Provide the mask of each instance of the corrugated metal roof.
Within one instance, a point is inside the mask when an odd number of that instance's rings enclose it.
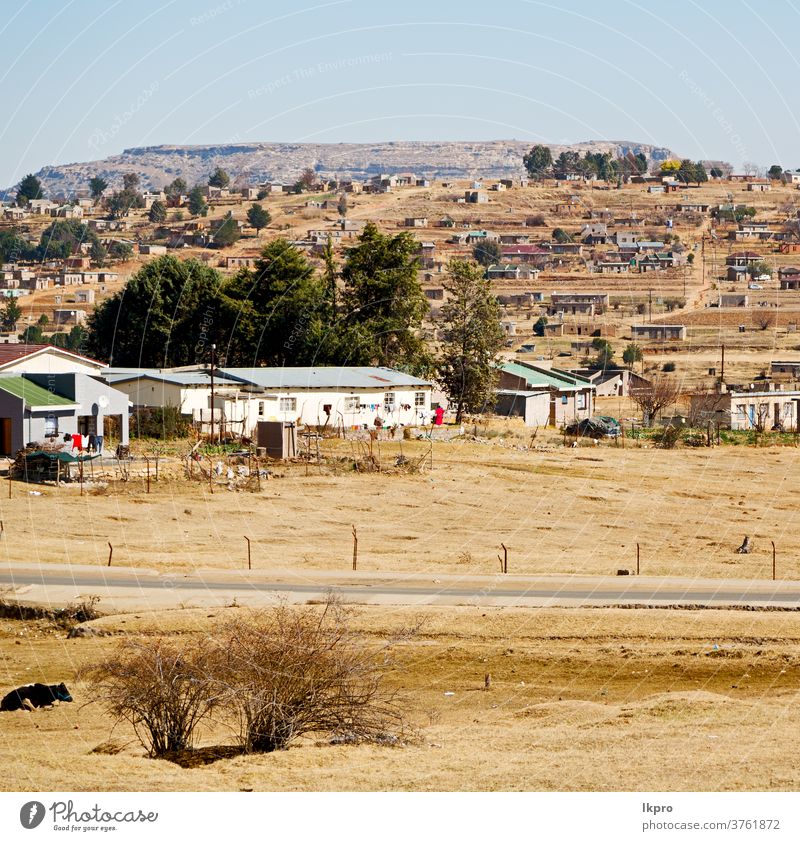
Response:
[[[150,379],[165,383],[183,386],[209,386],[211,381],[209,372],[176,372],[168,371],[162,372],[157,369],[133,369],[126,371],[101,371],[103,377],[110,385],[142,379]],[[219,384],[239,382],[227,377],[219,369],[215,369],[214,382]]]
[[[76,406],[74,401],[41,387],[22,377],[5,376],[0,378],[0,389],[19,398],[23,399],[26,405],[31,406]]]
[[[523,363],[508,362],[501,365],[502,370],[524,379],[529,386],[551,387],[564,391],[570,391],[582,389],[593,386],[589,381],[563,372],[531,367]]]
[[[430,382],[385,367],[334,367],[294,367],[278,368],[274,367],[232,368],[221,369],[221,373],[242,382],[269,389],[375,389],[395,387],[423,387],[432,386]]]

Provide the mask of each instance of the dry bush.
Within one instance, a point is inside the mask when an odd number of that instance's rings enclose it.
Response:
[[[769,312],[756,312],[753,316],[755,322],[759,329],[763,331],[775,326],[777,319],[775,313]]]
[[[382,688],[382,673],[388,666],[387,653],[396,638],[379,647],[372,647],[349,627],[349,613],[335,597],[329,596],[322,610],[312,607],[290,608],[284,605],[269,611],[255,613],[228,621],[215,638],[218,651],[215,667],[216,691],[222,702],[237,717],[242,747],[249,752],[269,752],[286,748],[301,735],[312,733],[328,733],[334,741],[354,743],[366,741],[394,744],[406,734],[407,725],[403,707],[395,693]]]
[[[178,643],[161,639],[127,640],[111,658],[88,669],[87,675],[95,685],[99,700],[107,709],[116,723],[127,721],[132,725],[139,740],[152,756],[159,756],[191,748],[196,727],[218,705],[212,689],[213,658],[214,651],[206,639]]]
[[[631,389],[630,396],[633,401],[643,413],[643,420],[646,425],[651,425],[659,413],[673,405],[677,400],[681,392],[678,382],[670,377],[655,375],[648,384]]]

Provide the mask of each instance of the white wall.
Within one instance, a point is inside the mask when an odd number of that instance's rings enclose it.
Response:
[[[43,374],[58,373],[81,373],[95,375],[105,366],[88,362],[82,362],[79,358],[59,355],[51,352],[44,352],[34,357],[24,358],[1,369],[0,374],[7,375],[18,375],[24,373],[39,373]]]
[[[393,388],[352,391],[344,389],[336,390],[282,391],[233,399],[220,397],[219,406],[224,399],[226,422],[231,421],[231,430],[243,431],[245,435],[254,435],[258,420],[298,421],[303,424],[318,425],[343,426],[347,429],[365,425],[372,428],[376,417],[380,417],[386,425],[415,425],[429,422],[431,413],[431,386],[421,386],[417,388]],[[385,410],[384,399],[386,394],[394,394],[394,411]],[[418,392],[424,394],[424,405],[416,407],[415,396]],[[294,408],[281,408],[282,400],[295,400]],[[323,410],[326,405],[330,407],[330,416]],[[245,420],[244,428],[236,421]],[[353,408],[354,403],[365,408]]]

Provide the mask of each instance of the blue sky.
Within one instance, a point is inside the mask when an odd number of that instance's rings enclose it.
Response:
[[[45,165],[98,159],[138,145],[264,141],[368,142],[401,139],[507,139],[564,142],[598,139],[632,140],[669,146],[682,156],[800,167],[800,59],[792,53],[800,23],[800,1],[678,0],[671,2],[495,0],[478,4],[445,0],[382,2],[375,0],[298,0],[292,3],[242,0],[3,0],[0,129],[0,184],[9,185]]]

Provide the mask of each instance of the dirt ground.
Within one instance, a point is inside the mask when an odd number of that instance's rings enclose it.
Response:
[[[761,578],[771,577],[771,542],[776,541],[778,578],[800,578],[800,532],[797,527],[800,480],[800,451],[794,447],[727,446],[663,450],[628,440],[625,448],[615,445],[564,447],[560,436],[540,431],[529,450],[531,430],[518,423],[496,425],[489,438],[434,443],[433,468],[411,475],[394,473],[395,457],[420,458],[429,448],[427,441],[384,442],[381,446],[382,473],[355,474],[346,460],[353,448],[349,442],[326,441],[322,451],[331,458],[323,468],[298,464],[277,468],[276,477],[262,482],[261,492],[230,491],[222,481],[211,495],[207,483],[183,479],[179,463],[163,469],[149,496],[140,478],[80,495],[77,487],[29,486],[14,482],[10,500],[0,493],[0,516],[4,529],[0,550],[8,561],[106,565],[111,540],[114,564],[176,571],[205,568],[241,568],[246,565],[246,536],[251,539],[253,568],[346,569],[351,565],[353,523],[359,534],[360,571],[495,573],[500,542],[509,548],[509,572],[607,574],[635,563],[636,542],[640,543],[642,574],[696,577]],[[746,533],[755,546],[752,555],[734,554]]]
[[[379,637],[414,618],[424,617],[422,632],[397,652],[398,665],[385,679],[403,692],[419,737],[406,747],[332,746],[321,736],[304,739],[287,751],[268,755],[239,756],[192,768],[147,758],[127,726],[116,727],[92,698],[91,687],[75,678],[76,670],[112,651],[120,636],[67,639],[41,622],[0,621],[0,684],[10,687],[35,680],[66,681],[76,701],[47,710],[0,714],[0,747],[4,768],[2,788],[17,790],[684,790],[797,790],[800,774],[790,745],[799,725],[800,628],[796,614],[729,611],[602,610],[518,610],[463,608],[396,609],[362,608],[355,625],[370,637]],[[204,633],[226,610],[148,613],[104,618],[93,624],[116,633]],[[219,726],[202,734],[200,746],[231,744],[231,732]],[[483,689],[485,672],[492,673],[492,688]]]

